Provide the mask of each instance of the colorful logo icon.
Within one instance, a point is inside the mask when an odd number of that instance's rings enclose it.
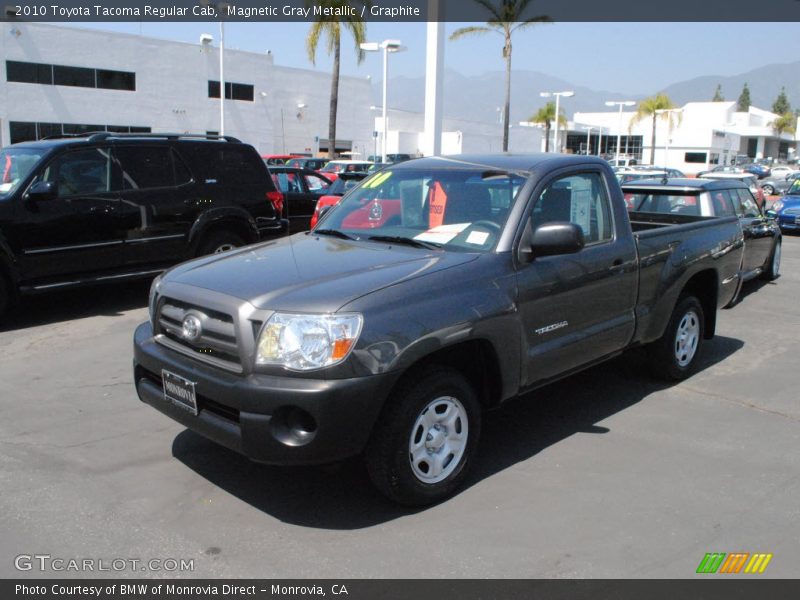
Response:
[[[696,573],[703,574],[737,574],[741,573],[754,574],[758,574],[763,573],[774,555],[770,553],[706,553],[703,559],[697,568]]]

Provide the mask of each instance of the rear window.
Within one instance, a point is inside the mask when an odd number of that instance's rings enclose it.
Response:
[[[201,142],[189,144],[179,144],[177,148],[179,156],[189,164],[196,180],[200,183],[210,185],[219,184],[234,185],[263,184],[269,181],[266,165],[251,146],[221,142]]]
[[[674,214],[701,215],[701,199],[699,194],[671,194],[667,192],[650,191],[624,194],[629,211],[664,214]]]

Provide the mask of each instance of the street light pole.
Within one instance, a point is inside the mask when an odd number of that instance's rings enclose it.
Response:
[[[224,23],[221,19],[219,23],[220,35],[219,69],[220,71],[220,136],[225,136],[224,113],[225,87],[224,68]]]
[[[388,115],[388,54],[402,51],[406,49],[399,40],[389,40],[388,39],[379,43],[375,42],[365,42],[360,44],[360,49],[364,51],[373,52],[383,50],[383,79],[382,86],[383,98],[382,117],[383,121],[382,126],[383,131],[382,152],[382,162],[387,162]]]
[[[560,103],[559,102],[561,96],[568,97],[574,96],[574,91],[565,91],[563,92],[541,92],[539,96],[546,98],[553,96],[556,98],[555,111],[555,125],[554,140],[555,152],[559,152],[558,140],[559,132]]]
[[[621,141],[622,119],[622,111],[624,106],[632,106],[636,104],[635,101],[606,101],[605,104],[607,106],[619,106],[618,132],[616,146],[616,166],[619,166],[620,151]]]

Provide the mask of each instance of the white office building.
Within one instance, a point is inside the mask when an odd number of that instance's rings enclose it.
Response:
[[[218,133],[220,129],[220,62],[216,27],[195,44],[169,41],[132,35],[41,24],[8,22],[0,24],[0,54],[2,61],[0,83],[0,145],[60,134],[99,130],[145,132]],[[315,154],[327,150],[330,72],[276,66],[271,54],[224,49],[225,108],[225,133],[255,146],[262,154],[281,153]],[[371,84],[368,79],[342,76],[340,82],[336,150],[361,154],[372,147],[373,124],[368,109],[371,102]]]
[[[649,164],[655,148],[654,164],[679,169],[690,175],[717,165],[733,163],[736,157],[787,159],[795,155],[796,132],[777,134],[771,125],[779,115],[751,106],[747,112],[736,112],[736,102],[689,102],[676,111],[660,115],[656,118],[655,146],[653,142],[653,120],[649,117],[633,124],[634,111],[586,113],[575,113],[570,123],[566,144],[567,151],[576,152],[588,149],[590,154],[605,153],[616,154],[618,134],[620,141],[620,154],[635,156],[642,163]]]

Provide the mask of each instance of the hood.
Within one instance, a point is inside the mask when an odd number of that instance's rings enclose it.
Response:
[[[224,255],[213,255],[179,265],[168,272],[164,282],[173,282],[211,290],[242,299],[261,309],[303,312],[334,312],[352,300],[383,288],[475,260],[480,255],[427,250],[375,242],[360,242],[302,233],[293,236],[244,248]]]

